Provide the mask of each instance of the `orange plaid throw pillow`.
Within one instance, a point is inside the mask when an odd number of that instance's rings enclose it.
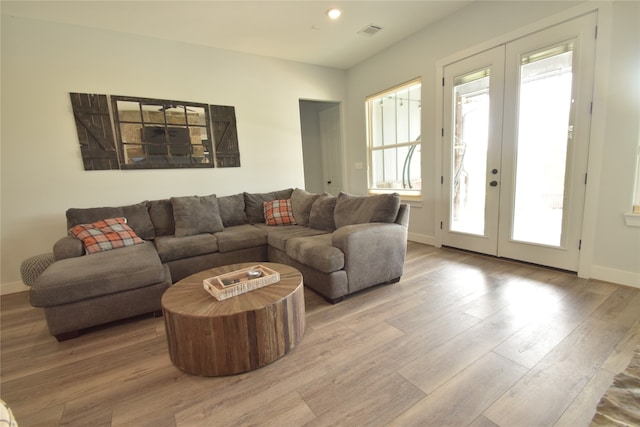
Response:
[[[78,224],[70,229],[69,233],[82,241],[88,254],[139,244],[144,242],[126,223],[126,218],[113,218],[98,221],[90,224]]]
[[[295,225],[296,221],[293,214],[291,200],[287,199],[288,200],[276,200],[263,202],[264,210],[264,215],[267,225]]]

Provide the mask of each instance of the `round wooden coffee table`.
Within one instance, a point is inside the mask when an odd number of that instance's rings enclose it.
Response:
[[[170,357],[173,364],[185,372],[205,376],[216,376],[236,374],[256,369],[272,362],[289,352],[302,340],[305,328],[305,308],[302,276],[299,271],[289,266],[274,263],[256,262],[231,265],[202,271],[179,281],[167,290],[162,297],[162,307]],[[219,302],[204,289],[202,280],[251,266],[260,264],[278,271],[281,281]]]

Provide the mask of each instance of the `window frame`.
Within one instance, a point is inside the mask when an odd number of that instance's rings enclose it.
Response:
[[[111,104],[113,113],[116,141],[120,162],[120,169],[157,169],[190,168],[213,168],[215,164],[215,155],[212,142],[212,132],[210,128],[210,114],[208,105],[199,103],[127,96],[111,96]],[[148,141],[143,141],[140,135],[140,141],[126,141],[122,129],[123,125],[130,125],[139,126],[141,130],[154,128],[155,129],[164,128],[165,143],[152,144]],[[139,119],[124,118],[118,108],[118,102],[138,103]],[[184,154],[184,144],[171,141],[171,130],[185,130],[190,140],[186,146],[188,152]],[[130,163],[127,151],[127,146],[133,147],[138,146],[142,153],[138,162]],[[143,106],[158,106],[158,112],[162,112],[162,120],[145,119],[145,112],[150,114],[152,110],[145,110]],[[184,112],[184,120],[173,123],[168,119],[167,112],[170,109]],[[201,140],[201,144],[193,144],[192,129],[199,129],[206,133],[206,138]],[[189,116],[189,110],[201,112],[205,116],[197,123],[191,123]],[[202,156],[196,155],[194,148],[201,148]],[[161,149],[157,153],[153,154],[148,153],[151,146],[154,150]],[[160,151],[167,152],[160,155]],[[158,162],[154,163],[154,157]],[[181,155],[176,153],[182,151]]]
[[[403,199],[414,200],[420,200],[422,196],[422,166],[421,162],[422,134],[422,115],[421,111],[422,95],[422,79],[419,77],[368,96],[365,99],[367,158],[367,177],[368,181],[367,185],[369,194],[380,194],[399,193]],[[383,144],[375,145],[373,128],[376,120],[372,106],[373,102],[389,96],[396,96],[397,93],[405,90],[409,90],[418,84],[418,91],[420,95],[420,99],[407,101],[418,101],[419,137],[412,141],[396,141],[392,144]],[[419,156],[418,161],[420,165],[420,188],[379,188],[375,186],[374,152],[379,151],[393,149],[402,149],[407,147],[414,147],[411,154],[406,155],[413,157],[414,153]],[[396,126],[396,137],[397,135],[397,115],[394,111],[394,122]],[[399,163],[396,158],[396,175],[400,175],[398,168]],[[406,134],[411,135],[410,124],[408,124]],[[408,176],[407,183],[411,186],[410,179]],[[404,182],[404,173],[402,173],[403,177]]]

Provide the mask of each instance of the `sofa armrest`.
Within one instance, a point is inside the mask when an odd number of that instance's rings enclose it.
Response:
[[[397,279],[402,275],[407,246],[407,227],[394,223],[367,223],[344,226],[334,232],[332,238],[332,244],[344,253],[345,271],[347,272],[349,292],[353,292],[374,285]]]
[[[406,203],[401,203],[400,205],[398,214],[395,223],[398,224],[408,227],[409,223],[410,209],[410,205]]]
[[[82,256],[86,253],[82,241],[72,236],[65,236],[56,242],[53,247],[53,254],[55,261],[64,259]]]

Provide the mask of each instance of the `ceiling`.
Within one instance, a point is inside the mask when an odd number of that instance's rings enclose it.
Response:
[[[155,1],[151,0],[127,1],[2,1],[0,7],[3,15],[14,16],[96,28],[255,54],[334,68],[347,69],[467,5],[472,1],[445,0],[381,1],[354,0],[332,1],[299,0],[277,1],[264,0],[260,1]],[[357,33],[370,24],[383,28],[371,37]],[[334,22],[325,13],[331,6],[342,9],[342,16]]]

